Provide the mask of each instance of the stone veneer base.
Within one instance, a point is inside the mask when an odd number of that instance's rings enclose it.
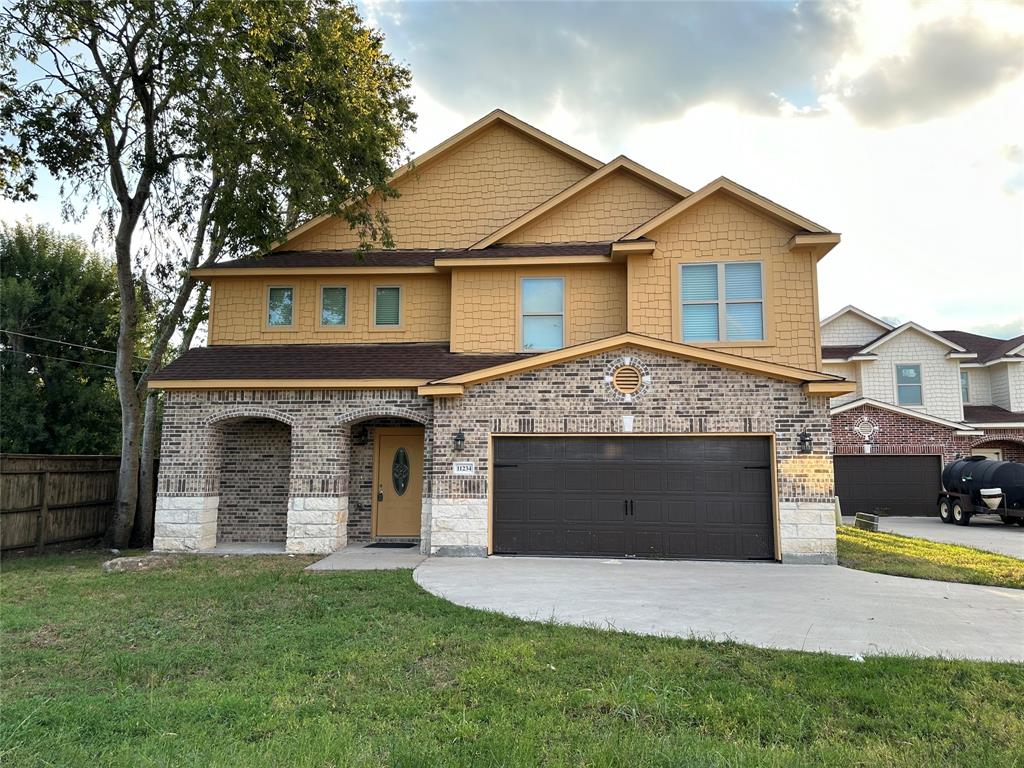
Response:
[[[835,508],[834,503],[805,502],[780,502],[779,507],[781,551],[783,564],[813,563],[818,564],[837,564]]]
[[[303,554],[327,554],[345,547],[347,543],[348,496],[337,497],[293,497],[289,498],[286,551],[290,553]]]
[[[182,552],[194,552],[214,547],[216,543],[216,525],[219,496],[162,496],[156,499],[153,551]]]

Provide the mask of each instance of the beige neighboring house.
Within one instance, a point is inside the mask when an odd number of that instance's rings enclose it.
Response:
[[[724,177],[693,191],[622,156],[604,163],[502,111],[494,111],[394,174],[395,198],[370,200],[388,214],[396,249],[364,251],[344,217],[322,216],[300,227],[269,253],[194,271],[211,289],[208,346],[189,350],[150,380],[165,392],[155,548],[189,552],[237,542],[270,543],[292,552],[331,552],[351,542],[413,543],[429,555],[559,555],[836,562],[829,398],[853,391],[842,376],[822,371],[819,350],[817,263],[839,243],[839,235]]]
[[[956,330],[933,331],[913,322],[894,325],[850,305],[821,321],[823,370],[855,382],[855,391],[831,400],[837,493],[845,513],[880,510],[903,514],[936,514],[936,496],[941,487],[940,474],[943,464],[963,455],[983,455],[993,459],[1024,461],[1024,336],[1003,340]]]

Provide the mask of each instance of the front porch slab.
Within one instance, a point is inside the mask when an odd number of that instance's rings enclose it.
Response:
[[[406,549],[372,548],[365,544],[355,544],[346,547],[309,566],[304,570],[312,572],[384,570],[414,569],[426,559],[426,555],[421,554],[418,546]]]

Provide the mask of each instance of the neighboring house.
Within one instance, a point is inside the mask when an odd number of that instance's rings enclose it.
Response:
[[[959,456],[974,454],[1002,460],[1024,461],[1024,335],[1005,341],[960,331],[931,331],[911,321],[896,327],[855,307],[848,306],[821,322],[823,370],[856,382],[855,391],[832,400],[833,439],[835,443],[836,488],[844,513],[878,510],[912,514],[935,514],[942,465]]]
[[[623,157],[605,164],[497,110],[395,173],[392,182],[400,196],[383,201],[397,249],[360,252],[358,238],[342,218],[323,216],[305,224],[266,255],[194,271],[212,290],[208,347],[189,350],[151,380],[165,395],[155,549],[198,550],[233,541],[280,542],[292,552],[329,552],[356,540],[414,541],[434,555],[541,554],[836,561],[829,398],[852,391],[852,385],[820,369],[816,263],[840,241],[838,235],[722,177],[693,192]]]

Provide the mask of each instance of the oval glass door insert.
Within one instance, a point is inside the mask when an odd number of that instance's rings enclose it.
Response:
[[[403,446],[397,449],[394,457],[392,467],[392,481],[395,492],[398,496],[402,496],[407,491],[410,475],[410,465],[408,453]]]

